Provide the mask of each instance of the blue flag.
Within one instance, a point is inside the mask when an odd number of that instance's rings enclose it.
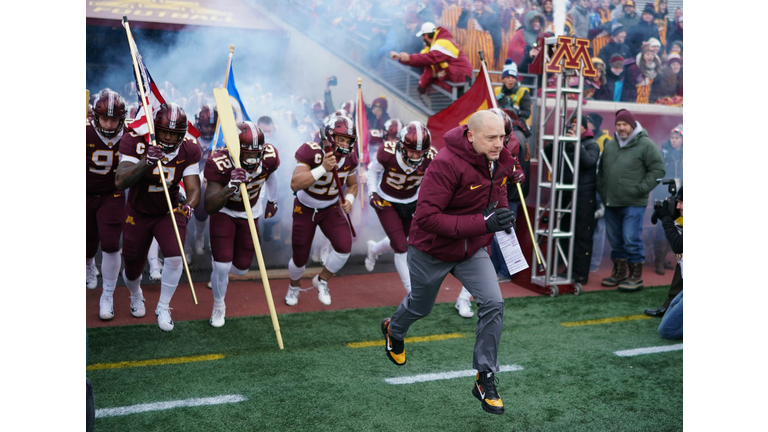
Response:
[[[250,121],[250,120],[239,94],[236,88],[232,64],[230,64],[229,74],[227,82],[227,91],[229,95],[236,123],[244,121]],[[225,147],[222,131],[220,126],[217,135],[218,138],[214,147]]]

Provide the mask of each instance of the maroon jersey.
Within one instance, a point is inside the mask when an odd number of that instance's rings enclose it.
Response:
[[[324,208],[334,203],[338,198],[339,191],[333,177],[333,172],[329,171],[306,189],[297,192],[297,197],[302,204],[312,208]],[[306,142],[300,146],[295,155],[297,162],[305,165],[312,169],[322,164],[323,157],[325,153],[321,145],[313,142]],[[337,166],[338,175],[342,185],[345,185],[346,177],[355,174],[358,163],[357,155],[352,151],[348,156],[340,159],[337,157],[338,161]]]
[[[415,169],[405,163],[401,152],[397,151],[397,141],[385,141],[376,154],[376,162],[381,165],[377,168],[373,162],[370,168],[373,173],[377,171],[381,172],[380,180],[376,186],[381,197],[389,201],[405,203],[413,201],[416,197],[425,172],[438,151],[432,146],[421,164]]]
[[[102,137],[96,130],[90,121],[86,126],[86,194],[90,196],[110,194],[116,190],[115,181],[115,172],[119,162],[118,152],[121,139],[124,131],[121,131],[116,137],[109,139]]]
[[[137,214],[143,216],[159,216],[165,214],[169,211],[159,173],[159,169],[156,165],[146,171],[143,177],[135,184],[129,188],[128,203]],[[199,175],[199,169],[197,164],[203,155],[201,149],[194,139],[185,138],[177,150],[163,160],[165,176],[171,180],[171,184],[168,188],[171,200],[174,207],[179,201],[179,184],[183,177],[185,170],[189,169],[189,175]],[[123,158],[132,158],[134,162],[144,163],[140,161],[146,151],[147,145],[142,136],[131,132],[122,138],[120,145],[120,152]]]
[[[278,168],[280,163],[277,150],[272,144],[266,144],[263,158],[260,166],[252,173],[248,173],[246,183],[249,194],[249,201],[251,206],[255,206],[259,198],[262,187],[269,177]],[[212,158],[208,159],[205,165],[204,175],[207,180],[227,186],[231,177],[231,173],[234,168],[234,164],[227,148],[215,153]],[[245,211],[245,206],[240,194],[232,195],[224,207],[241,213]]]

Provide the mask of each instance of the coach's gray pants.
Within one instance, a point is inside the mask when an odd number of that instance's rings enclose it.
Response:
[[[476,329],[476,339],[473,357],[473,366],[476,370],[498,372],[499,366],[497,354],[503,323],[503,313],[504,305],[495,271],[487,251],[483,248],[467,259],[457,262],[444,262],[409,245],[408,254],[408,264],[410,272],[412,290],[403,300],[391,318],[389,327],[393,337],[400,340],[404,339],[409,328],[414,322],[428,315],[431,311],[443,280],[449,272],[462,283],[473,296],[478,307],[478,321]]]

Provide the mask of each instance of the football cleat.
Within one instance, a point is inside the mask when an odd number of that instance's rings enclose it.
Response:
[[[377,256],[371,251],[376,244],[376,242],[370,239],[367,243],[367,256],[365,260],[365,266],[366,270],[370,272],[373,271],[376,262]]]
[[[158,322],[160,329],[164,331],[172,331],[174,327],[174,324],[171,317],[171,311],[170,313],[171,308],[162,308],[158,307],[155,312]]]
[[[289,285],[289,289],[285,297],[285,300],[286,304],[290,306],[294,306],[298,304],[298,299],[300,291],[300,288]]]
[[[321,280],[320,281],[319,274],[312,279],[312,283],[314,287],[318,290],[318,297],[319,301],[325,305],[331,305],[331,298],[327,284],[327,281]]]
[[[485,371],[487,372],[478,372],[476,376],[476,380],[472,390],[472,394],[481,401],[481,405],[484,411],[494,414],[503,414],[504,410],[503,403],[498,393],[496,388],[498,381],[493,372]]]
[[[113,298],[111,295],[109,296],[102,295],[100,301],[100,310],[99,315],[102,320],[110,320],[114,317],[113,302]]]
[[[145,316],[146,312],[144,302],[145,300],[141,291],[137,297],[130,296],[131,302],[130,300],[130,305],[131,315],[137,318],[141,318]]]
[[[214,306],[210,320],[210,324],[214,327],[222,327],[225,323],[225,307],[218,308]]]
[[[455,307],[458,311],[459,315],[465,318],[469,318],[473,317],[474,313],[471,308],[470,301],[466,299],[459,297],[456,302]]]
[[[395,364],[399,366],[405,365],[406,359],[404,345],[404,341],[395,339],[390,333],[389,328],[390,318],[385,318],[381,324],[381,329],[385,339],[385,351],[389,359]]]
[[[98,278],[97,274],[98,271],[94,263],[93,265],[89,266],[87,264],[86,269],[87,276],[86,287],[89,289],[95,289],[98,284]]]

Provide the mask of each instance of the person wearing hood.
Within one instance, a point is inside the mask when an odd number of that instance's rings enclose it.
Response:
[[[678,188],[682,185],[683,179],[683,125],[679,123],[670,133],[670,138],[662,144],[661,150],[661,154],[665,164],[666,178],[673,178]],[[658,275],[665,275],[665,269],[673,269],[674,267],[666,261],[666,256],[669,249],[669,244],[666,240],[663,227],[657,223],[654,244],[654,256],[655,270]],[[662,201],[669,196],[667,185],[660,184],[654,190],[652,196],[654,200]],[[672,295],[664,307],[668,306],[674,296]]]
[[[577,184],[577,196],[575,212],[575,225],[573,235],[574,246],[571,265],[572,279],[575,283],[586,284],[588,280],[593,244],[596,204],[596,168],[600,153],[599,148],[595,140],[593,131],[589,129],[587,115],[582,115],[580,124],[577,124],[575,116],[567,129],[566,136],[575,137],[577,133],[580,135],[579,168]],[[566,168],[561,170],[558,181],[570,185],[573,181],[573,172]],[[575,145],[571,143],[565,143],[564,150],[570,160],[575,164]],[[566,191],[562,195],[562,206],[569,206],[572,201],[572,192]],[[561,229],[566,231],[570,229],[570,214],[565,214],[561,221]],[[550,141],[545,147],[545,153],[551,162],[554,145]]]
[[[635,57],[635,63],[628,67],[623,90],[622,100],[631,102],[644,103],[649,103],[650,99],[651,88],[657,77],[660,74],[662,65],[659,57],[655,55],[651,49],[650,44],[646,43],[642,45],[641,52]],[[659,84],[657,82],[657,89]]]
[[[607,81],[605,63],[600,58],[596,57],[591,60],[598,74],[594,77],[585,78],[584,85],[584,98],[588,100],[593,100],[612,101],[614,92],[613,89],[613,82],[610,86]]]
[[[542,31],[545,23],[544,15],[539,12],[532,11],[525,14],[525,23],[524,27],[516,31],[509,44],[507,52],[507,57],[512,59],[515,64],[520,64],[523,58],[524,53],[526,46],[532,46],[536,43],[538,34]]]
[[[640,291],[643,287],[642,272],[645,259],[643,243],[641,237],[645,210],[648,204],[649,195],[666,173],[664,162],[657,145],[649,138],[648,134],[630,111],[622,109],[615,113],[615,124],[616,130],[614,138],[607,142],[598,163],[597,189],[605,203],[605,220],[609,242],[612,248],[611,259],[614,263],[611,275],[601,281],[601,285],[611,287],[617,286],[620,291]]]
[[[432,161],[421,185],[420,194],[408,239],[408,262],[411,278],[411,289],[392,316],[381,321],[381,329],[385,339],[385,351],[388,358],[399,367],[406,363],[404,340],[410,326],[431,312],[441,285],[446,276],[451,273],[470,291],[478,307],[478,319],[472,366],[477,372],[472,394],[481,401],[482,410],[495,414],[503,414],[504,407],[496,387],[499,368],[498,349],[503,326],[504,303],[494,269],[487,250],[495,233],[499,231],[511,232],[515,222],[513,212],[509,209],[505,185],[516,161],[504,147],[505,131],[504,122],[493,112],[483,110],[472,114],[467,124],[450,130],[444,136],[445,146]]]
[[[547,32],[540,32],[537,36],[537,41],[532,45],[525,46],[524,52],[522,60],[518,65],[518,73],[528,74],[530,65],[541,50],[541,46],[538,44],[538,40],[545,39],[554,35],[553,33]],[[522,84],[527,85],[533,85],[535,79],[531,77],[524,77],[522,80]]]
[[[446,82],[462,83],[471,78],[473,68],[466,55],[453,39],[449,29],[435,26],[433,22],[425,22],[416,36],[422,38],[425,48],[418,54],[398,53],[392,50],[390,57],[405,65],[424,68],[418,84],[418,93],[425,94],[430,84],[436,84],[450,93],[453,89]]]

